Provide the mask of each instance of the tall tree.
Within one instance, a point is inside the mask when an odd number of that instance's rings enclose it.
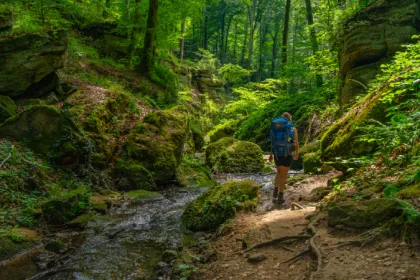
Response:
[[[147,28],[144,41],[144,48],[143,53],[142,60],[140,64],[140,72],[146,74],[150,73],[154,66],[155,45],[157,26],[158,28],[158,0],[149,0],[149,4],[147,24]]]
[[[314,22],[313,14],[312,9],[311,0],[305,0],[306,8],[306,12],[309,29],[311,42],[313,54],[317,54],[315,53],[318,52],[319,48],[316,35],[316,32],[313,26]],[[316,84],[318,87],[322,85],[323,81],[322,76],[318,75],[316,77]]]
[[[287,63],[287,59],[288,59],[287,55],[288,39],[289,30],[290,16],[291,4],[291,0],[286,0],[285,16],[284,21],[283,35],[282,42],[282,66],[283,70],[284,68]]]
[[[248,52],[248,56],[247,69],[251,69],[252,65],[253,55],[254,42],[255,24],[258,0],[251,0],[249,1],[251,2],[246,4],[247,8],[249,23],[249,39]]]
[[[281,23],[283,19],[282,16],[283,18],[282,10],[280,9],[275,9],[274,23],[273,32],[270,32],[270,33],[272,40],[272,48],[271,73],[271,77],[274,78],[275,76],[277,62],[277,58],[279,50],[279,39]],[[276,7],[281,4],[282,1],[278,1],[277,3],[276,1]]]
[[[184,19],[181,24],[181,31],[180,48],[180,62],[182,63],[184,59],[184,53],[185,37],[185,19]]]
[[[130,41],[130,45],[129,43],[128,51],[131,58],[135,53],[135,46],[136,46],[141,28],[140,26],[141,22],[141,17],[140,4],[142,0],[135,0],[134,11],[134,26],[131,32]]]

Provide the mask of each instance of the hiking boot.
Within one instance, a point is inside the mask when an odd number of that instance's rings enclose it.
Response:
[[[278,193],[278,189],[276,186],[273,191],[273,203],[276,203],[277,201]]]
[[[282,206],[285,202],[282,191],[281,193],[278,194],[277,204],[278,206]]]

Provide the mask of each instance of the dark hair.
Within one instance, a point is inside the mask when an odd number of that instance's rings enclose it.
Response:
[[[292,121],[292,115],[290,113],[286,112],[284,113],[283,113],[282,117],[286,118],[288,121]]]

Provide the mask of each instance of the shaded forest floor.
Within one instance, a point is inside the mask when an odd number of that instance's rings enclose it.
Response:
[[[322,269],[312,275],[313,279],[420,279],[418,266],[419,258],[419,253],[397,240],[375,235],[371,232],[366,233],[376,237],[368,244],[361,245],[358,241],[363,233],[350,228],[339,227],[333,228],[328,227],[326,217],[322,214],[317,214],[318,202],[313,202],[310,194],[313,189],[326,184],[328,179],[333,177],[336,173],[308,177],[304,180],[288,187],[285,196],[288,206],[297,201],[305,209],[270,209],[271,189],[266,186],[263,190],[263,207],[255,213],[241,213],[215,237],[212,243],[217,256],[214,261],[200,267],[192,279],[311,279],[311,275],[316,269],[316,257],[309,249],[309,240],[292,240],[244,252],[244,248],[267,241],[287,236],[306,235],[308,225],[315,215],[319,216],[318,222],[314,223],[318,236],[315,241],[322,255]],[[302,253],[300,257],[292,258]]]

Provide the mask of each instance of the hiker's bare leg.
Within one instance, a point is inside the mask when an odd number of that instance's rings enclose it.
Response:
[[[279,193],[283,193],[285,189],[286,182],[289,169],[288,167],[282,166],[278,166],[277,168],[276,183],[276,187],[278,187]]]

